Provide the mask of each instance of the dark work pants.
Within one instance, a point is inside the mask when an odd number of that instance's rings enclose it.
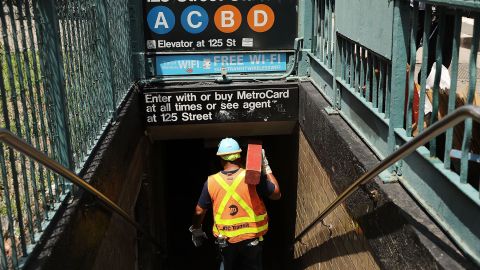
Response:
[[[224,270],[262,270],[262,247],[263,243],[261,241],[256,245],[254,246],[250,244],[256,239],[247,240],[233,244],[229,244],[227,247],[219,249],[221,254],[223,262]]]

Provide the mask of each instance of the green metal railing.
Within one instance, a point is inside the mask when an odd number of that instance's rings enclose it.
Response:
[[[422,63],[421,70],[426,70],[432,67],[427,66],[430,64],[429,58],[435,57],[435,66],[436,70],[441,70],[442,64],[451,68],[451,86],[449,90],[447,110],[448,114],[455,109],[456,94],[458,89],[457,84],[458,80],[460,43],[462,16],[472,16],[475,20],[474,30],[470,48],[469,65],[468,69],[469,75],[468,91],[466,100],[466,104],[472,104],[476,90],[477,76],[477,61],[478,47],[480,36],[480,13],[470,10],[451,10],[446,6],[435,6],[436,15],[432,15],[432,5],[427,5],[425,10],[424,21],[419,23],[424,23],[422,54]],[[471,121],[466,121],[463,133],[464,137],[461,147],[462,155],[459,172],[462,183],[467,183],[468,173],[468,154],[470,147],[472,137],[473,125]],[[430,144],[430,153],[432,157],[444,156],[444,166],[448,169],[452,169],[450,153],[452,149],[454,140],[453,135],[453,129],[449,129],[446,134],[444,149],[444,153],[439,152],[437,140],[433,140]],[[435,123],[438,119],[438,115],[440,104],[440,86],[441,72],[436,72],[435,80],[433,88],[432,113],[428,125]],[[412,75],[408,83],[408,93],[406,122],[405,125],[407,135],[412,136],[412,118],[414,91],[414,79]],[[410,41],[410,62],[414,62],[417,49],[415,38],[417,26],[418,9],[416,8],[418,3],[415,1],[415,8],[412,9],[412,26],[410,29],[411,36]],[[427,73],[422,71],[420,85],[421,85],[419,101],[419,112],[423,112],[425,108],[425,100]],[[438,16],[437,30],[435,33],[437,36],[435,44],[430,44],[431,21],[433,16]],[[419,113],[417,123],[424,123],[425,119],[424,113]],[[419,133],[423,131],[424,125],[418,124]],[[411,73],[414,73],[415,65],[411,65]],[[434,45],[435,50],[428,50]],[[447,54],[448,59],[444,59],[444,54]],[[435,55],[428,55],[434,51]]]
[[[424,126],[432,125],[445,115],[450,113],[461,104],[473,104],[476,91],[480,92],[477,88],[477,66],[478,48],[480,40],[480,3],[476,1],[476,6],[471,7],[472,2],[468,3],[459,8],[460,2],[440,3],[427,1],[424,11],[419,8],[419,2],[415,1],[408,11],[410,18],[410,24],[407,28],[409,37],[409,44],[405,49],[409,55],[410,73],[408,80],[397,87],[398,92],[404,84],[406,89],[406,105],[403,122],[397,125],[402,125],[407,137],[415,136],[415,127],[418,133],[423,132]],[[480,142],[478,138],[472,138],[474,131],[478,137],[480,131],[478,125],[474,129],[472,120],[466,120],[463,127],[459,127],[455,132],[464,138],[454,140],[454,129],[449,129],[445,136],[445,142],[441,142],[434,138],[429,145],[430,157],[442,161],[445,169],[452,170],[460,176],[460,183],[473,185],[477,192],[475,196],[479,197],[478,174],[478,164],[469,171],[469,156],[472,152],[476,154],[480,153]],[[461,95],[458,82],[460,59],[459,54],[461,43],[462,17],[469,17],[474,19],[473,35],[471,41],[471,46],[467,48],[469,56],[468,65],[468,83],[462,87],[468,88],[465,99],[460,101],[459,95]],[[427,77],[433,67],[437,71],[442,70],[442,64],[450,69],[451,84],[449,89],[445,90],[440,88],[440,82],[443,76],[441,72],[435,72],[434,83],[431,87],[431,100],[427,101]],[[414,87],[415,83],[416,55],[421,46],[421,59],[420,70],[420,75],[418,79],[419,87],[417,94]],[[451,152],[454,147],[462,152],[460,162],[452,165]],[[424,113],[427,102],[431,102],[431,113]],[[415,95],[418,95],[418,105],[414,103]],[[449,99],[445,102],[441,102],[442,96]],[[458,5],[455,9],[450,8],[450,4]],[[421,44],[419,44],[418,36],[422,36]],[[418,117],[413,111],[418,110]],[[420,12],[425,14],[419,17]]]
[[[381,159],[389,156],[402,144],[409,142],[443,117],[461,105],[459,95],[464,92],[464,105],[473,104],[475,93],[479,94],[477,82],[477,62],[480,33],[480,2],[447,0],[417,1],[402,0],[386,1],[311,0],[302,3],[300,11],[303,16],[300,21],[305,42],[303,53],[309,61],[309,66],[299,71],[301,75],[308,75],[311,81],[331,104],[331,108],[327,108],[328,113],[340,114],[357,132]],[[425,147],[420,147],[410,156],[394,164],[381,176],[386,181],[399,181],[448,233],[478,264],[480,233],[478,225],[480,210],[480,165],[477,161],[480,148],[480,127],[469,119],[457,127],[448,129],[446,134],[434,139]],[[431,67],[441,70],[442,63],[449,68],[451,83],[448,95],[440,89],[441,73],[437,72],[427,96],[426,83]],[[469,55],[467,64],[460,56],[462,17],[473,19],[474,23],[470,46],[463,48],[463,54],[467,51]],[[464,70],[468,66],[468,84],[458,79],[461,66]],[[431,99],[431,113],[424,113],[428,94]],[[426,6],[425,10],[419,8],[420,3]],[[417,76],[419,70],[426,70]]]
[[[334,57],[334,37],[334,17],[333,17],[335,9],[334,2],[333,0],[314,0],[314,8],[312,9],[313,15],[313,34],[312,46],[311,51],[320,61],[327,68],[332,69],[334,62],[333,55]]]
[[[454,112],[425,130],[426,131],[406,143],[400,148],[384,159],[356,180],[350,185],[327,206],[317,217],[298,233],[293,242],[293,244],[300,242],[302,238],[312,230],[318,223],[322,221],[356,191],[363,185],[374,179],[376,177],[383,171],[396,162],[406,157],[410,154],[433,138],[442,134],[449,128],[451,128],[467,119],[475,120],[476,122],[480,122],[480,107],[476,107],[471,105],[467,105],[460,108],[455,111]],[[467,246],[469,254],[476,255],[478,248],[474,246]],[[480,258],[477,257],[474,259],[478,260]]]
[[[131,58],[132,50],[130,32],[130,0],[84,0],[76,1],[54,0],[3,0],[0,12],[0,67],[0,105],[1,109],[0,126],[9,130],[53,159],[70,169],[80,172],[105,129],[116,116],[116,112],[131,88],[134,78]],[[40,164],[2,145],[0,151],[0,269],[20,269],[42,235],[56,211],[70,195],[71,184],[62,177],[53,173]]]
[[[342,84],[346,88],[353,92],[373,108],[378,110],[379,113],[383,114],[387,120],[390,112],[389,104],[390,94],[390,86],[389,82],[391,66],[389,61],[370,50],[340,35],[337,36],[338,56],[338,64],[341,68],[337,72],[337,82]]]
[[[156,251],[161,252],[161,246],[157,240],[146,231],[143,228],[139,223],[124,210],[114,202],[107,197],[102,193],[73,172],[68,169],[54,160],[50,158],[40,151],[36,149],[29,144],[6,129],[0,128],[0,141],[6,144],[11,148],[21,153],[39,163],[55,173],[60,175],[74,184],[92,195],[111,211],[117,214],[127,222],[138,230],[141,234],[145,235],[147,240],[151,242],[158,250]]]
[[[73,162],[80,168],[97,140],[97,136],[102,132],[130,87],[133,79],[132,72],[127,1],[62,1],[56,3],[57,13],[60,30],[60,39],[63,51],[63,68],[65,72],[65,90],[67,98],[67,108],[71,137],[71,145],[73,153]]]

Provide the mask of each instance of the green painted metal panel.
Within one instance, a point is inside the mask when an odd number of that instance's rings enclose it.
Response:
[[[319,89],[321,94],[330,102],[328,103],[333,103],[333,99],[335,94],[334,88],[332,86],[333,78],[333,74],[331,70],[327,68],[327,67],[321,60],[310,54],[310,58],[311,68],[310,77],[313,84]]]
[[[387,59],[391,59],[392,51],[392,35],[393,13],[393,1],[377,0],[363,1],[365,0],[337,0],[335,4],[335,23],[337,32],[366,47]]]
[[[476,9],[480,10],[480,1],[476,0],[425,0],[427,1],[422,1],[434,5],[442,5],[459,8],[472,9]],[[403,0],[406,1],[410,1],[408,0]]]
[[[390,107],[389,144],[392,153],[397,145],[394,136],[394,132],[395,128],[399,128],[404,126],[404,109],[405,100],[406,70],[407,57],[408,39],[409,34],[408,28],[410,17],[408,12],[409,10],[409,4],[401,1],[395,1],[393,24],[393,35],[392,54],[395,55],[395,61],[392,61],[391,90],[390,101],[389,99]]]
[[[480,200],[477,192],[472,186],[468,185],[462,184],[458,175],[451,171],[443,168],[444,166],[440,160],[430,158],[429,150],[424,147],[420,147],[416,152],[405,158],[402,169],[403,175],[399,180],[414,196],[422,206],[442,227],[462,249],[466,253],[478,264],[480,263],[480,226],[478,226],[480,219]],[[403,130],[398,130],[397,139],[403,143],[406,135]]]
[[[455,18],[455,24],[454,37],[452,47],[452,57],[451,74],[453,78],[458,78],[458,63],[460,42],[461,28],[461,17],[458,13]],[[447,130],[446,135],[445,149],[444,156],[444,165],[445,169],[451,169],[451,164],[450,151],[453,146],[453,128]],[[455,108],[455,103],[456,95],[449,95],[448,102],[448,113],[451,113]],[[457,89],[457,80],[452,80],[451,84],[450,93],[456,93]]]
[[[312,45],[312,32],[313,24],[314,18],[313,20],[312,4],[313,4],[311,0],[300,0],[299,3],[299,10],[298,15],[299,13],[298,28],[298,36],[303,38],[303,49],[300,55],[300,60],[298,68],[298,76],[307,76],[309,71],[308,57],[306,56],[306,52],[309,52]]]

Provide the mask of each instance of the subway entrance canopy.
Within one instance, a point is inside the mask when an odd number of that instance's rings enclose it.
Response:
[[[230,74],[282,72],[286,71],[288,58],[294,50],[294,42],[297,36],[297,0],[277,1],[244,1],[240,2],[234,1],[229,2],[217,1],[154,1],[148,0],[144,2],[145,33],[144,33],[147,62],[151,71],[150,76],[163,76],[213,74],[219,74],[223,72]]]
[[[263,75],[266,81],[282,78],[294,67],[296,58],[294,46],[297,35],[297,1],[222,1],[156,1],[148,0],[144,2],[145,34],[145,46],[147,65],[150,71],[151,84],[145,84],[143,90],[143,111],[149,135],[153,138],[173,138],[199,136],[216,137],[227,135],[259,135],[287,133],[291,132],[297,120],[298,102],[298,87],[296,83],[260,83],[259,79],[255,83],[251,81]],[[216,83],[195,83],[178,85],[173,81],[188,78],[192,81],[211,81],[216,79]],[[241,78],[239,82],[231,84],[232,79]]]
[[[293,49],[293,41],[297,35],[297,0],[273,1],[225,1],[163,1],[156,1],[146,0],[144,8],[144,16],[146,20],[146,48],[147,52],[201,52],[212,50],[218,51],[281,50]]]

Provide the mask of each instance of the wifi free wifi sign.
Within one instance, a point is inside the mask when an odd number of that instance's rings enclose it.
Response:
[[[255,0],[241,1],[189,0],[145,0],[144,8],[146,47],[147,52],[169,52],[227,50],[236,51],[261,50],[291,50],[297,34],[297,0],[271,0],[263,1]]]

